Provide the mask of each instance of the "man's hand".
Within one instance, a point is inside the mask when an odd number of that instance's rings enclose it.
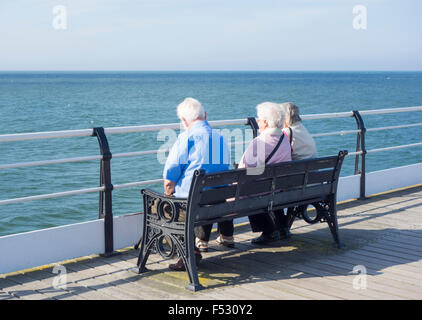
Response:
[[[175,191],[175,187],[176,183],[170,180],[164,179],[164,194],[167,196],[172,196]]]

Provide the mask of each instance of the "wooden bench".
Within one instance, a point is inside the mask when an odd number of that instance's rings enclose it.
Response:
[[[261,175],[251,175],[247,169],[232,170],[208,174],[201,170],[195,172],[187,199],[168,197],[146,189],[142,190],[144,209],[144,218],[142,242],[137,265],[136,272],[141,273],[148,271],[145,266],[149,255],[153,249],[165,258],[170,258],[176,253],[182,258],[189,276],[190,283],[187,288],[194,291],[200,290],[202,286],[199,282],[194,252],[194,227],[252,215],[254,214],[287,208],[288,230],[296,218],[304,218],[308,223],[327,222],[337,247],[341,246],[338,229],[336,202],[337,187],[342,163],[348,151],[340,151],[337,156],[287,162],[265,166]],[[313,205],[316,209],[316,217],[312,220],[306,213],[307,205]]]

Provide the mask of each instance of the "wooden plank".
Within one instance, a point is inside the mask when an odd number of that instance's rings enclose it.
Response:
[[[3,291],[0,291],[0,301],[13,300],[19,300],[19,298],[9,294]]]
[[[396,280],[385,278],[387,277],[381,278],[377,275],[372,274],[370,268],[367,274],[368,281],[367,282],[368,287],[373,287],[377,291],[385,293],[389,293],[393,295],[407,299],[411,299],[420,296],[422,292],[417,287],[406,285],[405,283],[396,281]],[[312,263],[316,264],[320,264],[322,267],[327,265],[334,268],[332,270],[341,276],[345,271],[350,273],[353,269],[354,265],[352,265],[328,258],[327,258],[316,261]]]
[[[183,288],[187,283],[187,282],[182,286],[175,286],[175,284],[170,281],[165,281],[166,277],[165,276],[159,277],[159,279],[154,278],[154,273],[147,273],[140,275],[138,275],[127,270],[132,268],[137,265],[118,259],[122,257],[119,256],[111,258],[103,258],[99,259],[98,263],[104,262],[105,267],[97,267],[94,269],[98,269],[110,271],[110,267],[115,268],[114,272],[108,275],[117,278],[116,282],[113,283],[114,285],[123,286],[133,294],[140,296],[145,299],[151,299],[151,297],[155,297],[170,298],[169,293],[177,293],[178,296],[184,297],[188,297],[193,294]],[[115,270],[122,270],[116,274]]]
[[[390,261],[387,261],[375,256],[375,255],[362,251],[358,250],[360,251],[348,252],[344,253],[344,256],[352,258],[355,257],[364,261],[367,261],[375,263],[386,268],[391,267],[392,265]],[[403,274],[408,276],[413,279],[413,278],[417,277],[420,272],[420,268],[418,267],[413,267],[412,265],[404,264],[405,265],[400,265],[400,268],[395,270],[400,270]]]
[[[394,247],[401,248],[406,251],[408,250],[417,253],[422,253],[422,247],[416,243],[412,242],[409,243],[409,239],[404,236],[390,236],[388,235],[383,237],[384,242],[385,241],[389,243],[387,244],[390,245]]]
[[[312,262],[307,263],[299,265],[300,266],[294,265],[289,267],[294,268],[302,269],[302,271],[305,271],[303,267],[304,265],[308,265],[310,263],[313,265],[318,262],[316,262],[312,261]],[[380,290],[377,295],[377,298],[379,298],[380,293],[382,296],[383,292],[384,291]],[[316,270],[311,270],[307,269],[308,272],[319,272]],[[395,295],[390,293],[389,299],[390,298],[395,297]],[[405,296],[402,295],[402,298],[405,298]],[[337,274],[338,272],[338,268],[336,272]],[[316,269],[318,269],[317,267]],[[335,270],[334,268],[333,270]],[[351,271],[350,269],[349,271]],[[387,296],[386,298],[388,298]]]
[[[337,282],[333,283],[331,280],[327,281],[318,276],[314,276],[307,274],[303,274],[303,279],[295,279],[291,277],[298,273],[298,272],[290,267],[282,266],[282,272],[279,268],[276,272],[271,265],[268,265],[259,261],[254,260],[252,267],[254,270],[259,268],[259,276],[265,284],[265,287],[274,287],[281,291],[293,293],[308,299],[330,299],[330,300],[348,297],[348,298],[353,299],[362,298],[361,296],[345,293],[344,288],[340,289],[342,285]],[[234,264],[233,269],[236,270],[236,264]],[[327,290],[327,285],[331,289]],[[242,264],[245,264],[242,259]],[[242,272],[246,272],[243,269]]]
[[[248,277],[256,277],[257,281],[261,281],[267,286],[272,287],[278,290],[296,295],[309,299],[334,299],[337,297],[324,293],[317,293],[314,291],[309,290],[296,285],[290,285],[285,282],[283,278],[289,278],[291,274],[289,274],[284,270],[274,269],[273,267],[259,261],[253,261],[252,265],[250,260],[241,257],[237,258],[236,261],[229,261],[225,260],[223,261],[217,256],[214,260],[207,257],[206,261],[213,264],[209,269],[213,270],[218,269],[223,265],[226,272],[240,272],[245,276],[249,274],[251,275]],[[241,282],[245,281],[243,277],[241,277]]]
[[[274,274],[278,274],[279,276],[279,280],[284,283],[288,280],[290,280],[291,275],[303,272],[302,277],[305,279],[295,279],[297,280],[294,285],[316,292],[320,292],[322,297],[323,296],[328,294],[333,295],[330,299],[337,298],[362,299],[363,298],[374,298],[374,295],[369,295],[355,292],[351,285],[351,279],[346,285],[341,282],[337,281],[338,279],[327,278],[327,274],[320,270],[311,268],[307,268],[304,264],[293,264],[280,261],[276,261],[272,264],[272,260],[266,257],[262,259],[257,259],[252,256],[244,261],[242,260],[237,263],[238,266],[247,265],[245,262],[249,261],[249,265],[255,270],[261,265],[262,266],[258,269],[261,273],[263,269]],[[220,264],[227,263],[224,261],[219,261]],[[275,266],[279,267],[279,269],[271,269]],[[237,261],[243,258],[241,257],[237,257]],[[235,269],[237,265],[233,261]],[[390,299],[395,296],[388,296]],[[282,281],[280,278],[283,275]],[[321,278],[325,276],[326,278]]]
[[[37,287],[33,284],[35,283],[30,284],[26,283],[20,283],[16,281],[11,280],[12,276],[5,279],[1,279],[1,284],[3,291],[15,297],[26,300],[52,300],[47,296],[36,291]]]
[[[411,289],[418,292],[422,289],[422,281],[417,281],[410,275],[403,275],[399,270],[397,273],[397,268],[393,267],[384,268],[383,266],[378,265],[378,264],[355,258],[351,259],[346,257],[342,255],[338,255],[329,258],[335,261],[343,262],[349,265],[350,270],[352,270],[354,266],[363,265],[371,273],[379,273],[380,278],[384,278],[390,279],[396,281],[396,284],[402,287],[402,284],[410,285]]]

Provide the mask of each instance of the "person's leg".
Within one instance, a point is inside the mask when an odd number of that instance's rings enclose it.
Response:
[[[252,231],[255,232],[261,232],[263,231],[265,227],[266,217],[266,213],[262,213],[260,214],[252,215],[248,216],[248,217]]]
[[[201,241],[208,242],[209,240],[212,228],[212,224],[208,224],[210,225],[206,225],[195,227],[194,229],[196,238],[200,239]]]
[[[227,220],[229,221],[225,221],[218,223],[218,227],[219,235],[216,241],[218,244],[233,248],[234,246],[234,240],[233,236],[234,230],[233,220]]]
[[[234,233],[234,229],[233,220],[229,220],[227,221],[219,222],[218,225],[218,230],[221,235],[226,238],[232,238]]]
[[[265,212],[260,214],[252,215],[248,217],[250,222],[251,227],[253,232],[262,232],[265,234],[270,234],[276,230],[275,224],[274,223],[268,213]]]
[[[286,209],[283,209],[274,211],[275,222],[276,228],[280,233],[280,237],[286,239],[286,238],[290,238],[291,235],[289,229],[290,229],[289,222],[289,215],[291,212],[292,208],[288,208],[286,213],[284,210]]]
[[[196,240],[195,238],[195,243],[197,247],[200,252],[207,252],[208,250],[208,243],[210,236],[212,228],[212,224],[208,224],[210,225],[199,226],[194,228],[195,234]]]
[[[263,233],[259,237],[252,239],[251,242],[255,244],[265,243],[274,241],[279,240],[280,236],[278,231],[273,220],[267,212],[260,214],[249,216],[251,227],[253,232],[257,232],[261,231]]]

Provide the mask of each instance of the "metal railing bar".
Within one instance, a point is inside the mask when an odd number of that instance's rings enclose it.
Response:
[[[364,152],[362,151],[359,151],[355,152],[351,152],[346,155],[347,156],[351,156],[360,155]]]
[[[104,191],[105,187],[94,187],[96,188],[91,188],[75,190],[67,191],[63,192],[38,195],[26,197],[16,198],[4,200],[0,200],[0,205],[10,204],[17,203],[32,201],[37,200],[54,198],[75,195],[95,192]]]
[[[384,151],[388,151],[398,149],[407,148],[411,147],[422,146],[422,142],[418,142],[420,143],[406,144],[408,145],[402,145],[390,147],[381,148],[375,149],[367,150],[367,153],[372,153]]]
[[[61,159],[47,160],[41,161],[25,162],[10,164],[0,165],[0,169],[20,168],[21,167],[41,166],[45,165],[58,164],[66,163],[79,162],[95,160],[101,160],[103,156],[99,155],[94,155],[96,156],[87,156],[83,157],[67,158]]]
[[[416,106],[412,107],[405,107],[395,108],[381,109],[367,110],[359,111],[360,114],[363,115],[385,114],[393,113],[410,112],[418,111],[422,111],[422,106]]]
[[[10,142],[19,141],[36,140],[56,138],[80,137],[83,136],[91,136],[93,132],[93,129],[82,129],[80,130],[69,130],[61,131],[39,132],[26,133],[10,134],[0,135],[0,142]]]
[[[69,163],[76,162],[80,162],[96,160],[101,160],[103,157],[100,155],[96,155],[94,156],[90,156],[70,158],[59,159],[39,161],[17,163],[0,165],[0,169],[5,169],[25,167],[38,166],[57,164]],[[147,155],[152,154],[165,153],[170,151],[170,149],[159,149],[155,150],[149,150],[125,153],[113,154],[112,158],[119,158],[137,156]],[[229,146],[234,145],[245,144],[251,141],[244,142],[229,143]]]
[[[136,156],[140,156],[145,155],[163,153],[168,152],[171,150],[169,149],[158,149],[156,150],[149,150],[133,152],[123,153],[117,154],[113,154],[113,158],[119,158]]]
[[[75,195],[95,192],[104,191],[105,187],[97,187],[95,188],[91,188],[75,190],[56,193],[46,194],[26,197],[9,199],[5,200],[0,200],[0,205],[18,203],[44,199],[54,198]],[[149,185],[163,182],[163,179],[155,179],[153,180],[148,180],[128,183],[113,185],[113,189],[119,189],[128,188],[145,185]],[[412,147],[418,146],[422,146],[422,142],[411,144],[383,148],[368,150],[365,152],[371,153],[391,150]],[[354,156],[352,155],[362,154],[362,150],[357,152],[352,152],[348,153],[348,156]]]
[[[35,140],[55,138],[62,138],[86,136],[92,136],[93,132],[93,128],[89,129],[71,130],[58,131],[40,132],[24,133],[0,135],[0,142],[7,142],[31,140]],[[180,129],[180,123],[172,123],[168,124],[146,125],[137,126],[117,127],[105,128],[105,134],[124,133],[137,132],[156,131],[167,128],[172,129]],[[392,113],[405,112],[422,111],[422,106],[416,106],[414,107],[394,108],[359,111],[361,115],[383,114]],[[347,112],[315,114],[301,115],[302,119],[323,119],[349,117],[353,117],[353,112]],[[243,125],[247,124],[247,119],[233,119],[229,120],[221,120],[209,121],[210,125],[214,126]]]
[[[113,185],[113,190],[118,189],[128,188],[135,187],[139,186],[148,185],[159,183],[161,183],[165,180],[161,179],[156,179],[152,180],[148,180],[136,182],[127,183],[115,185]]]
[[[302,115],[300,117],[305,120],[324,119],[334,118],[338,118],[353,117],[353,112],[351,111],[347,112],[331,113],[314,114],[304,115]]]
[[[25,167],[48,165],[53,164],[57,164],[88,161],[97,160],[102,160],[102,155],[97,155],[95,156],[90,156],[70,158],[50,160],[18,163],[1,165],[0,164],[0,169],[5,169]],[[133,152],[114,154],[112,158],[120,158],[138,156],[153,154],[164,153],[169,152],[171,149],[158,149],[156,150],[149,150]],[[366,129],[367,132],[373,132],[377,131],[394,129],[415,127],[422,126],[422,123],[415,123],[417,124],[412,124],[393,126],[374,128]],[[347,131],[341,131],[325,133],[313,134],[310,135],[315,138],[320,137],[338,135],[342,135],[360,133],[362,130],[349,130]],[[245,142],[241,142],[229,143],[229,146],[235,145],[246,144],[251,141],[247,141]],[[360,153],[353,152],[347,155],[355,155]]]
[[[360,130],[350,130],[346,131],[340,131],[327,133],[311,134],[312,137],[321,137],[325,136],[340,135],[352,134],[359,133],[362,131]]]
[[[422,123],[417,123],[413,124],[402,125],[390,126],[385,127],[371,128],[367,128],[366,131],[369,132],[385,130],[395,129],[402,128],[406,128],[422,126]]]
[[[0,135],[0,142],[11,142],[18,141],[37,140],[55,138],[62,138],[86,136],[92,136],[93,132],[93,128],[89,129],[57,131],[22,133]],[[158,131],[162,129],[180,129],[180,123],[171,123],[169,124],[143,125],[139,126],[115,127],[105,128],[104,130],[106,134],[126,133],[137,132]],[[247,119],[232,119],[230,120],[221,120],[209,121],[210,125],[215,127],[233,125],[244,125],[247,123]]]
[[[181,129],[181,123],[171,123],[167,124],[145,125],[139,126],[117,127],[105,128],[104,130],[106,134],[129,133],[139,132],[158,131],[162,129]],[[234,119],[230,120],[221,120],[209,121],[209,124],[214,127],[222,126],[235,125],[245,125],[248,121],[245,119]]]

